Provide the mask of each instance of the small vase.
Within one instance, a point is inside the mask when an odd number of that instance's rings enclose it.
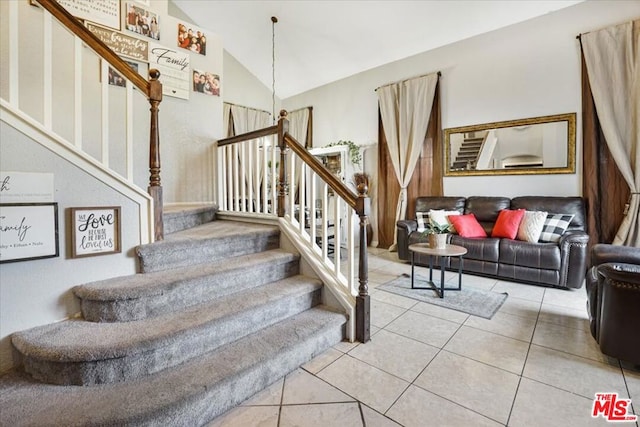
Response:
[[[446,246],[447,238],[447,234],[429,234],[429,236],[428,236],[430,248],[435,249],[444,249]]]

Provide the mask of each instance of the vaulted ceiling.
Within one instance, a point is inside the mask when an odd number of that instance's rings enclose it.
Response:
[[[222,38],[223,47],[268,87],[272,87],[272,67],[275,63],[275,90],[278,97],[283,99],[375,67],[523,21],[578,3],[583,0],[502,0],[480,1],[469,0],[433,1],[323,1],[315,0],[263,1],[237,1],[173,0],[174,4],[192,19],[196,25],[212,31]],[[279,22],[275,26],[275,62],[272,59],[272,16],[276,16]]]

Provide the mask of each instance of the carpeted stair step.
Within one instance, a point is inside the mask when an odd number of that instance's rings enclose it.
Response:
[[[74,287],[73,292],[80,300],[84,319],[96,322],[110,322],[139,320],[172,312],[226,295],[299,274],[299,256],[279,249],[274,249],[264,252],[218,260],[210,263],[177,268],[165,271],[112,278]]]
[[[320,304],[322,282],[303,276],[296,276],[255,288],[248,292],[238,293],[207,303],[188,308],[180,312],[132,322],[112,323],[97,323],[80,320],[71,320],[43,326],[12,334],[12,341],[26,372],[30,373],[34,378],[47,383],[70,385],[91,385],[129,380],[142,377],[182,363],[249,334]]]
[[[266,250],[278,248],[280,231],[277,226],[231,221],[223,221],[217,220],[199,226],[167,235],[164,240],[136,247],[136,252],[140,260],[141,273],[146,273],[205,263],[224,258],[260,252]]]
[[[163,222],[164,234],[166,235],[207,223],[215,220],[219,207],[215,204],[207,205],[193,205],[165,206],[163,212]]]
[[[134,381],[89,387],[60,386],[37,383],[23,374],[13,373],[5,376],[0,384],[0,425],[57,426],[196,426],[203,425],[285,375],[338,342],[343,338],[346,315],[316,307],[273,325],[186,363]]]

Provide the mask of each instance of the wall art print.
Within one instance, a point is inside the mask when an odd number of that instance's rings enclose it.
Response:
[[[177,46],[205,56],[207,43],[205,33],[200,29],[198,29],[186,24],[178,23]]]
[[[148,62],[148,56],[149,46],[147,41],[143,40],[115,31],[87,22],[85,22],[86,28],[95,35],[118,55],[129,58],[134,60]]]
[[[58,208],[57,203],[14,203],[0,205],[0,263],[23,261],[55,257],[59,256],[58,223]]]
[[[195,92],[202,93],[207,95],[220,96],[220,80],[219,75],[208,72],[193,69],[193,91]]]
[[[146,37],[156,40],[160,40],[160,24],[158,14],[142,7],[138,5],[130,2],[126,4],[126,29]]]
[[[120,227],[121,207],[79,207],[77,208],[70,208],[71,222],[71,257],[74,258],[117,253],[121,252],[121,232]]]

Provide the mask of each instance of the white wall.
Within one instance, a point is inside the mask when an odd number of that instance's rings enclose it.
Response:
[[[224,54],[224,69],[225,81],[224,102],[227,102],[238,105],[272,112],[272,91],[262,83],[238,61],[230,54],[225,49]],[[281,101],[276,96],[275,103],[275,114],[277,118]]]
[[[580,67],[579,34],[629,20],[640,15],[640,1],[587,1],[577,5],[528,21],[379,67],[290,98],[283,99],[283,107],[291,110],[312,104],[314,111],[314,145],[319,147],[340,139],[350,139],[362,145],[378,141],[378,117],[376,87],[400,80],[438,71],[442,71],[441,84],[442,129],[460,126],[562,113],[577,112],[577,173],[572,175],[546,175],[479,177],[450,177],[444,179],[444,195],[501,195],[506,196],[529,195],[580,195],[582,173]],[[375,176],[377,172],[376,149],[368,149],[365,170]]]

